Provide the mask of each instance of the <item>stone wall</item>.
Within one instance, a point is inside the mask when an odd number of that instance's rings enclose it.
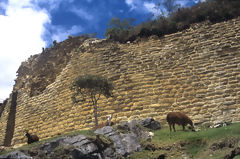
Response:
[[[4,145],[5,138],[7,126],[8,119],[10,110],[10,108],[11,105],[8,99],[6,102],[2,104],[1,108],[0,117],[0,145]]]
[[[212,123],[220,121],[228,121],[235,122],[240,121],[240,27],[240,18],[212,25],[205,23],[193,25],[190,29],[166,36],[162,38],[153,37],[128,44],[121,44],[113,42],[104,41],[90,45],[82,45],[72,50],[69,54],[70,59],[68,63],[56,77],[54,82],[48,85],[40,94],[30,97],[26,87],[18,87],[18,93],[15,126],[12,145],[27,143],[23,136],[25,129],[36,134],[42,139],[54,136],[58,134],[81,129],[87,129],[94,126],[93,109],[86,103],[73,104],[71,100],[72,93],[69,88],[77,75],[92,74],[101,75],[113,81],[115,88],[113,92],[114,98],[105,99],[101,98],[99,102],[99,123],[105,121],[108,114],[113,114],[113,121],[117,122],[132,119],[148,117],[152,117],[165,123],[166,114],[171,111],[183,111],[193,119],[194,123]],[[7,116],[8,106],[0,120],[4,124]],[[2,133],[0,133],[0,144],[3,140]]]

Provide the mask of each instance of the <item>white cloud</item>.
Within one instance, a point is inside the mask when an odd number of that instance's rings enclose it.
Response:
[[[58,9],[61,3],[65,3],[69,4],[74,2],[74,0],[32,0],[32,2],[31,0],[32,4],[36,5],[34,6],[44,5],[47,9],[48,10],[50,11]]]
[[[26,60],[30,55],[35,54],[41,52],[42,48],[47,44],[40,38],[45,30],[44,25],[46,23],[50,23],[49,16],[45,10],[35,10],[33,5],[30,0],[9,0],[7,4],[1,4],[1,6],[5,6],[5,15],[0,15],[0,45],[1,43],[0,52],[0,66],[1,70],[0,81],[0,98],[3,99],[9,97],[10,92],[11,93],[15,77],[16,79],[16,72],[22,61]]]
[[[88,21],[93,20],[94,16],[93,18],[93,15],[92,15],[88,12],[82,8],[79,8],[73,7],[69,10],[78,16],[79,17],[83,19],[90,20]]]
[[[125,0],[125,3],[130,7],[130,11],[134,11],[145,14],[146,13],[150,13],[154,14],[158,12],[156,8],[156,7],[155,3],[151,2],[147,2],[143,0]]]
[[[60,42],[66,39],[70,35],[76,34],[83,31],[83,28],[80,26],[75,25],[73,26],[69,29],[68,30],[65,28],[61,26],[55,26],[51,28],[55,30],[55,32],[52,36],[51,38],[54,40],[57,40],[55,41]]]
[[[160,4],[164,1],[162,0],[154,0],[150,1],[142,0],[125,0],[125,3],[130,7],[130,11],[133,11],[144,14],[149,13],[153,14],[154,15],[153,19],[163,13],[161,12],[167,12],[163,5],[158,6],[157,4],[160,3]],[[207,0],[176,0],[176,4],[180,4],[182,6],[187,6],[185,5],[192,1],[193,2],[199,1],[203,2]]]
[[[142,5],[142,0],[125,0],[125,2],[130,8],[130,10],[134,10],[139,8],[143,8],[141,7]]]
[[[146,10],[154,15],[159,15],[160,14],[158,9],[157,9],[155,4],[154,3],[144,2],[143,5],[146,9]]]

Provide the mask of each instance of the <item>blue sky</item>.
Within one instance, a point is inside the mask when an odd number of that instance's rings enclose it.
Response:
[[[59,42],[65,40],[70,35],[74,36],[89,33],[97,33],[97,38],[105,38],[104,33],[107,28],[107,24],[112,17],[119,17],[120,19],[127,18],[134,18],[136,24],[143,22],[152,17],[153,14],[158,14],[155,8],[156,2],[162,1],[160,0],[0,0],[0,66],[1,70],[0,79],[0,102],[8,97],[12,90],[14,82],[16,78],[16,72],[21,63],[22,62],[27,60],[30,55],[38,54],[42,51],[42,47],[46,47],[50,45],[54,39]],[[183,6],[187,6],[196,4],[198,0],[177,0],[177,2]]]

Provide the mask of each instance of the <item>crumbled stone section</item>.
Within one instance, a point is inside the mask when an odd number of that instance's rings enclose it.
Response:
[[[62,70],[67,64],[71,58],[71,51],[76,48],[83,43],[86,38],[85,36],[80,36],[78,37],[73,37],[59,43],[55,43],[51,48],[48,48],[44,49],[43,47],[42,53],[31,56],[27,61],[23,62],[22,63],[17,72],[18,74],[18,78],[16,81],[15,87],[13,88],[17,89],[24,88],[28,90],[28,93],[30,97],[38,95],[42,93],[48,85],[55,81],[56,77]]]

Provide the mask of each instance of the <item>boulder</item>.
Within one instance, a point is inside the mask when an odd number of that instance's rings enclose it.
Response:
[[[85,159],[83,158],[90,159],[102,159],[103,157],[98,153],[88,154],[89,153],[84,154],[86,153],[83,153],[82,149],[76,148],[71,152],[72,154],[72,158],[75,159],[82,159],[80,158]]]
[[[102,135],[108,137],[113,143],[114,149],[115,149],[117,154],[124,156],[124,157],[129,155],[130,154],[135,152],[143,150],[140,144],[140,139],[139,139],[137,134],[133,132],[125,133],[127,134],[120,133],[114,130],[112,126],[105,126],[105,127],[98,129],[94,132],[94,133],[98,135]],[[133,124],[126,129],[130,130],[133,128]]]
[[[130,133],[130,132],[135,134],[137,137],[137,138],[145,140],[149,140],[150,139],[149,132],[145,131],[141,125],[136,120],[132,120],[128,122],[123,122],[118,125],[117,128],[118,129],[124,131],[126,133]]]
[[[20,151],[14,151],[12,152],[11,152],[5,155],[1,155],[0,158],[7,159],[34,159],[30,156],[27,156],[27,155]]]
[[[53,140],[40,146],[40,150],[44,151],[44,154],[49,155],[50,155],[55,148],[59,146],[63,139],[64,138],[60,138]]]
[[[157,121],[150,117],[143,119],[138,122],[138,123],[144,127],[154,130],[156,130],[161,129],[161,125],[160,122]]]

